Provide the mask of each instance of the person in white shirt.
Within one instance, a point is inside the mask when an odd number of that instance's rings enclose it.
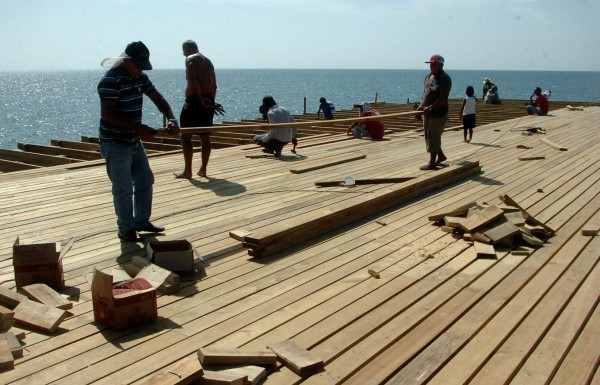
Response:
[[[477,100],[474,96],[474,89],[471,85],[466,88],[466,96],[461,107],[460,116],[463,123],[464,135],[464,142],[468,143],[472,140],[473,130],[476,125],[476,104]],[[469,135],[467,139],[467,131]]]
[[[297,128],[279,127],[269,130],[267,133],[254,136],[253,141],[258,145],[264,147],[263,152],[279,157],[284,146],[291,141],[295,147],[297,144]],[[294,119],[288,110],[284,107],[278,105],[272,96],[268,95],[263,98],[262,104],[259,108],[259,110],[265,120],[271,123],[293,123]]]

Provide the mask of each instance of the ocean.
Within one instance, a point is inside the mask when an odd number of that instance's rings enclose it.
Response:
[[[323,96],[334,103],[337,109],[348,109],[364,100],[375,100],[398,103],[417,102],[420,98],[424,76],[428,73],[424,70],[370,70],[272,69],[217,69],[218,92],[216,101],[223,105],[226,112],[224,117],[218,117],[215,122],[259,118],[258,108],[264,95],[272,94],[277,102],[297,115],[303,113],[305,97],[308,112],[317,112],[319,98]],[[102,70],[73,71],[0,72],[0,148],[15,149],[18,142],[49,145],[51,139],[79,141],[82,136],[97,136],[100,107],[96,87],[103,74]],[[488,76],[498,87],[501,98],[527,100],[535,86],[552,92],[550,100],[600,103],[600,72],[532,71],[479,71],[446,69],[454,82],[450,98],[462,98],[466,87],[471,84],[476,90],[476,97],[481,98],[482,80]],[[184,70],[157,70],[147,72],[150,78],[169,103],[178,118],[184,98],[185,76]],[[151,101],[145,98],[143,122],[153,127],[162,126],[162,117]]]

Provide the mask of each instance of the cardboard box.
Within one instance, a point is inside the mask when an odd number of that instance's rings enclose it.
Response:
[[[173,240],[175,241],[149,242],[147,246],[147,253],[151,261],[158,266],[173,272],[194,272],[194,260],[195,252],[190,242],[186,240]]]
[[[62,290],[64,287],[64,278],[62,262],[63,257],[71,247],[73,243],[72,238],[63,248],[59,242],[22,244],[18,236],[13,246],[13,260],[14,272],[17,289],[32,284],[39,283],[43,283],[56,290]]]
[[[94,315],[94,319],[109,326],[114,329],[119,329],[137,325],[154,320],[157,316],[157,306],[156,291],[148,281],[142,278],[136,278],[126,281],[121,282],[113,286],[112,283],[112,275],[103,272],[99,270],[95,269],[92,284],[92,294]]]

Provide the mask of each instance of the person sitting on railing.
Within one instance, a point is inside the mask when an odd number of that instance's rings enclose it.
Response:
[[[279,157],[284,146],[291,141],[295,147],[297,144],[297,128],[278,127],[270,129],[267,133],[254,136],[253,141],[258,145],[264,147],[263,152]],[[278,105],[272,96],[268,95],[263,98],[262,105],[259,107],[259,111],[262,115],[263,119],[271,123],[293,123],[294,119],[288,110],[284,107]]]

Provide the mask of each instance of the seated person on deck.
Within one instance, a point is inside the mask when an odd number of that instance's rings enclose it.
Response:
[[[384,135],[384,124],[382,120],[368,120],[368,121],[361,123],[354,122],[348,129],[347,134],[351,135],[355,138],[369,137],[372,139],[382,139]],[[373,116],[380,115],[379,112],[374,109],[372,109],[369,103],[365,101],[359,105],[360,111],[360,117]]]
[[[527,106],[527,111],[528,115],[532,115],[532,114],[544,116],[548,114],[549,108],[549,103],[547,97],[543,95],[540,87],[536,87],[530,97],[530,102]]]
[[[292,128],[283,127],[270,129],[267,133],[254,136],[253,141],[258,145],[264,147],[263,152],[280,156],[284,146],[291,141],[296,147],[297,143],[297,128]],[[268,95],[263,98],[262,105],[258,108],[264,119],[271,123],[293,123],[294,119],[286,108],[277,105],[273,97]]]

